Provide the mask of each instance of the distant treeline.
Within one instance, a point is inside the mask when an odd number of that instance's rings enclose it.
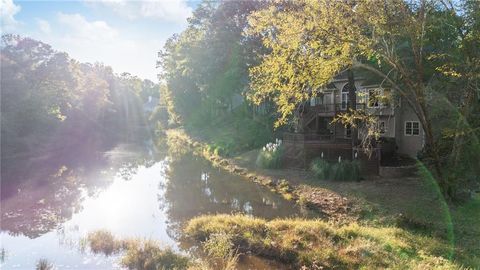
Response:
[[[3,35],[1,46],[1,152],[2,181],[13,181],[20,178],[16,172],[24,167],[41,160],[61,159],[68,160],[81,157],[85,152],[106,151],[121,142],[142,142],[150,136],[148,125],[142,105],[152,96],[158,100],[159,96],[159,86],[148,80],[144,80],[126,73],[120,75],[114,74],[111,68],[102,64],[93,64],[81,63],[71,58],[65,53],[54,50],[51,46],[40,41],[15,35]]]

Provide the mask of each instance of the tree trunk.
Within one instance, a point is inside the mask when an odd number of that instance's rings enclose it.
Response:
[[[436,180],[442,192],[446,198],[451,199],[453,194],[451,188],[445,178],[443,174],[441,162],[439,153],[436,145],[432,127],[425,104],[422,101],[419,105],[422,115],[418,115],[425,133],[426,137],[426,148],[431,154],[433,158],[433,164],[436,174]]]
[[[356,102],[357,104],[356,97],[356,91],[354,75],[353,71],[351,68],[347,70],[349,89],[348,95],[349,97],[347,105],[347,110],[356,110]],[[353,127],[351,127],[351,141],[352,147],[357,146],[358,144],[358,129]]]

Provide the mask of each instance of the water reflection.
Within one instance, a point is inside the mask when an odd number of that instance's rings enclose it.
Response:
[[[110,185],[116,176],[129,179],[140,165],[149,165],[150,159],[146,159],[141,150],[133,145],[121,145],[108,152],[104,153],[98,152],[91,152],[89,156],[83,153],[84,162],[80,162],[80,159],[72,160],[65,159],[63,163],[58,163],[51,160],[45,160],[31,167],[25,166],[23,175],[31,177],[16,185],[12,179],[16,179],[18,174],[12,175],[2,172],[2,189],[8,186],[10,191],[15,184],[16,192],[2,195],[1,215],[2,219],[1,229],[13,235],[21,234],[31,238],[36,238],[54,229],[60,224],[71,218],[73,214],[82,210],[83,206],[82,202],[87,197],[97,194]],[[99,162],[94,165],[91,160]],[[39,172],[38,167],[43,167]]]
[[[60,268],[97,269],[117,269],[116,257],[105,257],[82,250],[82,243],[78,241],[89,232],[101,229],[105,229],[120,237],[139,237],[159,240],[175,249],[184,251],[189,246],[180,242],[181,228],[185,221],[200,214],[241,212],[246,214],[268,218],[297,215],[298,211],[292,203],[256,185],[241,178],[227,174],[211,167],[205,162],[188,155],[176,161],[165,159],[159,161],[143,156],[128,156],[123,149],[117,153],[111,152],[104,156],[110,161],[87,174],[79,168],[62,167],[53,177],[54,181],[45,186],[39,186],[30,190],[24,190],[2,202],[2,261],[2,269],[33,269],[36,261],[41,258],[46,258]]]

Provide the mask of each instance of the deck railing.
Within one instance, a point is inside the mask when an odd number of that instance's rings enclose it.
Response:
[[[305,133],[296,133],[284,132],[283,135],[283,139],[285,142],[312,143],[318,143],[323,144],[321,143],[330,144],[335,144],[333,143],[344,144],[348,143],[352,140],[343,138],[337,138],[332,134],[327,134]]]
[[[321,113],[332,113],[346,111],[347,109],[347,104],[345,103],[337,103],[333,104],[319,104],[312,106],[308,107],[307,111],[311,111]],[[366,104],[364,103],[357,103],[356,105],[356,109],[363,109],[367,108]]]

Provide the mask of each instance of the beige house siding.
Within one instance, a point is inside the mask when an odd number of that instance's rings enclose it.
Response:
[[[383,121],[384,123],[385,121],[385,133],[381,134],[381,137],[392,138],[393,138],[396,136],[396,132],[395,127],[396,129],[395,117],[393,116],[379,116],[379,123]]]
[[[399,153],[408,155],[412,157],[416,157],[418,152],[423,148],[424,144],[424,132],[422,128],[420,122],[419,125],[419,135],[405,135],[405,122],[410,121],[415,121],[419,123],[418,118],[411,107],[405,102],[401,102],[401,107],[399,107],[396,111],[396,142],[398,148],[397,150]]]

